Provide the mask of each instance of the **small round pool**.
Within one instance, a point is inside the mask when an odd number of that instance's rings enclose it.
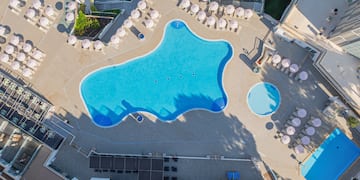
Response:
[[[251,88],[248,93],[247,98],[247,102],[249,107],[252,112],[260,116],[267,116],[272,114],[279,108],[281,99],[279,90],[276,86],[270,83],[266,82],[262,83],[258,83]]]

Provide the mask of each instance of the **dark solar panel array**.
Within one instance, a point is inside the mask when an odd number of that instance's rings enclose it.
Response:
[[[93,169],[102,170],[106,170],[129,171],[138,173],[138,180],[163,180],[163,167],[164,159],[162,158],[135,157],[125,156],[120,156],[98,155],[91,155],[89,159],[90,162],[89,167]]]

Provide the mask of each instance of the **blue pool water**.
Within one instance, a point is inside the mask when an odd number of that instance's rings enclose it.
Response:
[[[174,20],[167,24],[162,41],[155,50],[146,55],[132,60],[122,64],[103,68],[93,72],[84,78],[80,86],[80,90],[83,100],[92,119],[95,124],[101,127],[110,127],[117,124],[128,115],[134,112],[143,111],[149,112],[163,121],[171,121],[181,114],[192,109],[203,109],[215,112],[221,111],[227,105],[227,98],[222,86],[222,75],[226,64],[231,58],[233,53],[231,45],[224,41],[211,41],[205,40],[193,34],[184,22],[178,20]]]
[[[338,179],[345,171],[360,155],[360,149],[343,133],[339,129],[335,129],[329,136],[311,156],[307,160],[301,167],[301,174],[308,180],[320,180],[318,179],[334,180]]]
[[[248,94],[247,101],[248,105],[251,110],[251,111],[260,116],[266,116],[271,114],[275,112],[278,108],[280,104],[281,100],[280,93],[276,86],[270,83],[264,82],[266,83],[259,83],[253,86],[250,90]]]

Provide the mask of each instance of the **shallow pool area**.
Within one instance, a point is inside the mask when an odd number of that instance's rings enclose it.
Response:
[[[267,116],[272,114],[279,108],[281,100],[280,92],[276,86],[272,84],[267,82],[262,82],[264,83],[258,83],[251,87],[248,93],[247,98],[247,102],[248,106],[252,112],[260,116]]]
[[[360,155],[360,148],[355,145],[341,130],[335,129],[329,136],[301,166],[301,174],[308,180],[316,180],[320,179],[335,180],[339,178],[346,170]]]
[[[227,98],[222,85],[222,77],[224,69],[227,63],[231,58],[233,54],[232,46],[227,42],[222,40],[211,41],[203,39],[193,33],[183,21],[177,20],[173,20],[166,25],[163,39],[156,49],[143,56],[127,61],[122,64],[106,67],[95,71],[86,76],[82,81],[80,85],[80,92],[84,103],[93,121],[97,126],[104,127],[111,127],[119,123],[127,116],[135,112],[148,112],[154,115],[162,121],[172,121],[185,112],[195,109],[202,109],[214,112],[218,112],[224,109],[227,103]]]

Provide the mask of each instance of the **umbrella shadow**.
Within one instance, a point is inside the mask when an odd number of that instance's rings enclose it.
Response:
[[[56,1],[55,8],[58,10],[62,10],[64,6],[63,3],[64,2],[59,1],[57,3]]]

